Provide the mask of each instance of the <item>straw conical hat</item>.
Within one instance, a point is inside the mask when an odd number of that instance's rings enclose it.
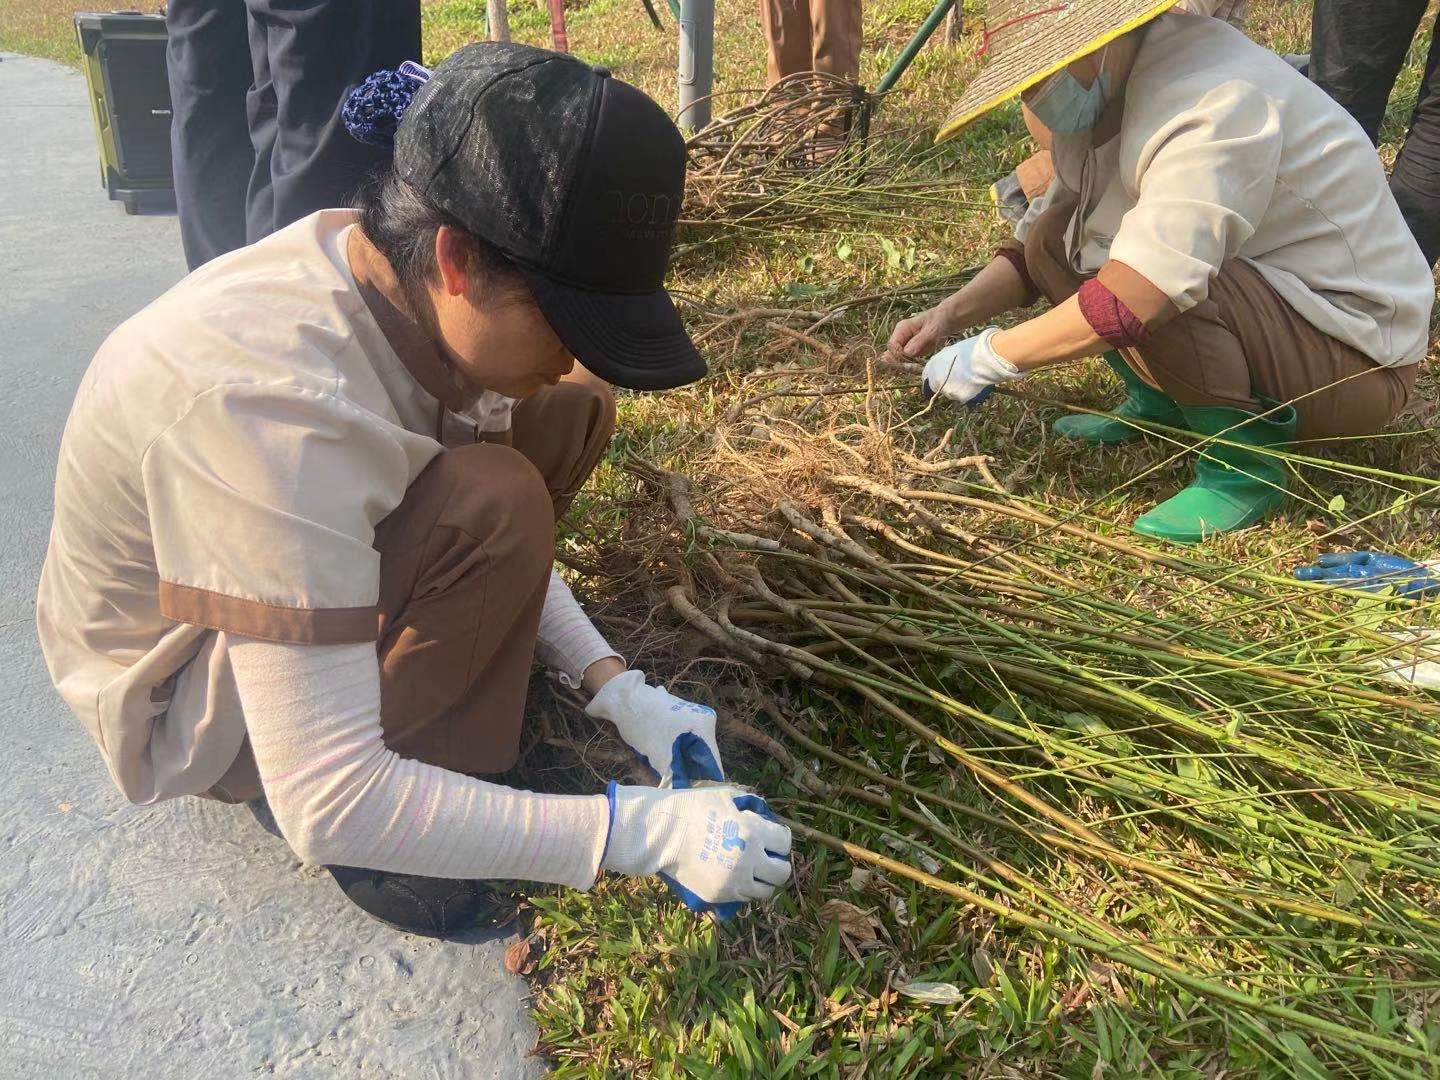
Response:
[[[989,0],[983,49],[985,65],[965,90],[938,138],[947,139],[979,116],[1078,59],[1151,20],[1177,4],[1177,0]]]

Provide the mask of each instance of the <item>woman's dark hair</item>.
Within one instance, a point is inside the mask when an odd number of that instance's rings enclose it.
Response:
[[[472,273],[483,293],[503,295],[525,290],[524,282],[515,267],[498,248],[469,230],[457,220],[436,206],[416,188],[387,167],[367,184],[358,196],[362,231],[391,265],[408,298],[418,302],[439,274],[435,258],[435,235],[443,225],[457,230],[468,238],[473,250]]]

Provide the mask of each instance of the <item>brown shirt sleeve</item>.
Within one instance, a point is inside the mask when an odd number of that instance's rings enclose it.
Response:
[[[1109,259],[1100,268],[1096,279],[1144,325],[1146,331],[1151,332],[1180,314],[1180,310],[1169,297],[1148,279],[1125,263],[1116,259]]]

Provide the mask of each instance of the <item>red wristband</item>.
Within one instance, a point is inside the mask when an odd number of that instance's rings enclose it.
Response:
[[[1097,335],[1111,345],[1119,347],[1139,345],[1149,336],[1143,322],[1107,287],[1097,279],[1090,279],[1083,283],[1078,292],[1078,302],[1083,316]]]

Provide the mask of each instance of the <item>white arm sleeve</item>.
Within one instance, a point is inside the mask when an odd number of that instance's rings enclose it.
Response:
[[[539,625],[536,652],[536,657],[544,666],[560,673],[572,687],[578,687],[585,670],[596,661],[609,657],[621,658],[598,631],[578,603],[564,580],[552,569]]]
[[[609,830],[609,808],[605,796],[543,795],[495,785],[397,755],[381,741],[379,666],[373,644],[301,645],[274,643],[229,635],[228,649],[261,781],[280,830],[297,854],[307,862],[448,878],[534,880],[588,888],[595,879]]]

